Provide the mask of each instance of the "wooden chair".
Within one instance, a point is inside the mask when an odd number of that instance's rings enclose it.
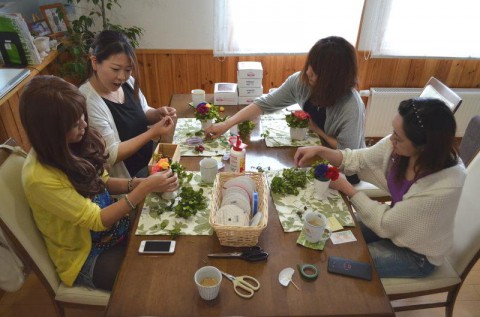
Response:
[[[467,167],[475,156],[476,156],[480,149],[480,115],[476,115],[470,120],[460,144],[459,149],[459,154],[466,167]]]
[[[450,88],[434,77],[431,77],[425,86],[420,96],[421,97],[436,98],[441,100],[445,102],[449,107],[454,114],[457,111],[462,102],[461,97],[457,94]]]
[[[454,229],[454,244],[452,252],[446,257],[443,265],[437,268],[435,272],[428,277],[411,279],[401,278],[385,278],[381,279],[383,285],[387,294],[391,300],[395,300],[415,297],[432,294],[443,293],[447,293],[444,301],[421,303],[405,306],[398,306],[394,307],[394,311],[400,311],[421,309],[437,307],[445,307],[445,316],[452,317],[455,301],[460,289],[467,276],[472,268],[480,258],[480,210],[478,206],[478,189],[480,185],[480,155],[477,155],[470,164],[467,169],[467,175],[456,213]]]
[[[24,193],[21,178],[22,167],[27,154],[11,139],[4,144],[0,146],[0,226],[9,239],[13,244],[15,249],[26,265],[33,270],[47,290],[58,316],[64,316],[64,306],[80,307],[85,306],[103,310],[107,304],[110,296],[109,292],[88,289],[84,287],[68,287],[61,282],[47,251],[42,235],[38,230],[35,223],[27,200]]]

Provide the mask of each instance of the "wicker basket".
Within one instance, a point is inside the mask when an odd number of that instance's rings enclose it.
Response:
[[[253,172],[238,173],[230,172],[221,172],[217,174],[213,187],[211,207],[211,210],[209,218],[209,223],[216,233],[222,246],[243,247],[250,246],[254,246],[258,243],[258,239],[263,229],[266,228],[268,221],[268,193],[266,180],[263,173]],[[217,212],[221,205],[223,184],[231,179],[245,174],[255,181],[258,194],[258,211],[263,213],[263,218],[257,226],[231,226],[215,223]]]

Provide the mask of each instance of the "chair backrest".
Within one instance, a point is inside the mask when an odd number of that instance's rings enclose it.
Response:
[[[14,245],[16,250],[20,255],[35,272],[45,285],[49,292],[55,293],[61,282],[47,251],[42,235],[37,228],[30,208],[24,192],[21,177],[22,168],[25,160],[26,154],[20,147],[14,146],[2,145],[0,151],[0,224],[5,233]]]
[[[478,152],[479,152],[480,148],[480,115],[476,115],[470,120],[463,137],[459,147],[459,154],[462,160],[467,167]]]
[[[431,77],[425,86],[420,96],[421,97],[436,98],[441,100],[445,102],[449,107],[454,114],[457,111],[462,101],[461,97],[457,94],[450,88],[434,77]]]
[[[454,232],[454,245],[452,253],[447,258],[450,263],[460,276],[464,279],[463,274],[471,269],[480,255],[480,209],[478,201],[480,182],[480,155],[476,155],[467,169],[467,174],[461,195],[455,219]]]

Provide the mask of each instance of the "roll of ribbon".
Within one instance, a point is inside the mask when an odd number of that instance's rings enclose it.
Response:
[[[297,267],[302,277],[307,280],[316,280],[318,276],[318,270],[316,266],[312,264],[304,264],[302,265],[298,264]]]

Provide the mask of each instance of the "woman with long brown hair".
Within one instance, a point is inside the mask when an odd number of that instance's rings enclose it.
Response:
[[[153,191],[159,192],[174,191],[178,186],[177,178],[170,169],[152,175],[147,178],[125,179],[109,177],[105,167],[107,156],[105,152],[105,142],[100,134],[88,126],[88,117],[85,98],[75,86],[55,76],[36,76],[26,85],[20,99],[20,112],[21,120],[32,146],[22,171],[23,186],[37,226],[44,238],[47,249],[61,280],[68,286],[77,285],[110,290],[122,262],[129,225],[128,215],[147,194]],[[110,195],[125,194],[122,199],[114,202]]]

